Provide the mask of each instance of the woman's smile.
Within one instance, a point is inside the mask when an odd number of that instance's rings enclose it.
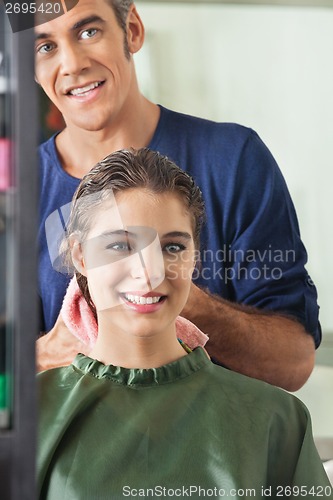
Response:
[[[152,292],[147,294],[141,295],[137,292],[132,292],[128,293],[121,294],[121,297],[127,307],[138,313],[146,314],[147,313],[152,313],[160,310],[167,299],[168,296]]]

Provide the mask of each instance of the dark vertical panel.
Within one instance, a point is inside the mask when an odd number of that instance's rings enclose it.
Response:
[[[14,157],[16,194],[15,205],[14,233],[16,262],[14,269],[14,306],[18,307],[14,319],[14,403],[13,424],[15,435],[15,443],[13,457],[12,478],[13,500],[35,500],[35,440],[36,418],[35,363],[35,341],[37,333],[36,238],[38,194],[37,161],[36,154],[38,113],[37,109],[33,59],[33,30],[27,30],[13,35],[13,59],[15,63],[13,70],[15,86],[13,104],[13,110],[15,141],[15,153]]]
[[[12,187],[5,193],[6,229],[7,249],[5,253],[6,275],[6,329],[7,333],[6,356],[6,363],[11,369],[11,379],[12,403],[10,424],[8,429],[0,429],[0,500],[36,500],[35,486],[36,415],[35,364],[35,342],[38,326],[37,301],[36,256],[37,252],[36,237],[38,196],[37,158],[36,154],[38,127],[37,99],[34,78],[33,57],[33,30],[28,30],[13,34],[0,4],[0,23],[10,61],[6,69],[6,102],[11,102],[6,134],[11,140],[13,145],[12,174],[13,174]]]

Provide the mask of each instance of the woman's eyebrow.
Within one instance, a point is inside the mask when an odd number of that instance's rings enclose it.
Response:
[[[180,237],[185,239],[188,240],[192,239],[192,237],[189,233],[185,232],[177,231],[173,231],[168,233],[167,233],[162,236],[164,238],[177,237],[175,238]]]
[[[106,231],[102,233],[98,236],[103,238],[105,237],[116,236],[120,235],[121,236],[137,238],[139,234],[123,229],[117,229],[119,230],[110,231]],[[163,234],[160,239],[171,238],[182,238],[186,240],[191,240],[192,238],[191,234],[187,232],[177,231],[174,231]]]
[[[120,230],[108,231],[104,232],[99,235],[98,237],[108,237],[117,235],[129,237],[137,237],[137,234],[134,233],[123,229],[118,229]]]

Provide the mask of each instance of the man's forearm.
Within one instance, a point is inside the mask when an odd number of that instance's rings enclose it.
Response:
[[[209,354],[230,369],[281,387],[290,391],[294,391],[298,389],[305,383],[312,371],[314,364],[315,347],[313,339],[298,322],[280,315],[262,312],[258,309],[236,305],[211,295],[196,287],[192,290],[189,302],[182,314],[193,322],[205,333],[210,337],[206,347]]]

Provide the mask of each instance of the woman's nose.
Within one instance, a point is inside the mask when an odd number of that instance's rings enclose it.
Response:
[[[132,277],[136,279],[143,279],[150,289],[155,289],[163,282],[165,275],[165,270],[162,250],[158,236],[157,235],[152,243],[137,252],[135,262],[133,260]]]

